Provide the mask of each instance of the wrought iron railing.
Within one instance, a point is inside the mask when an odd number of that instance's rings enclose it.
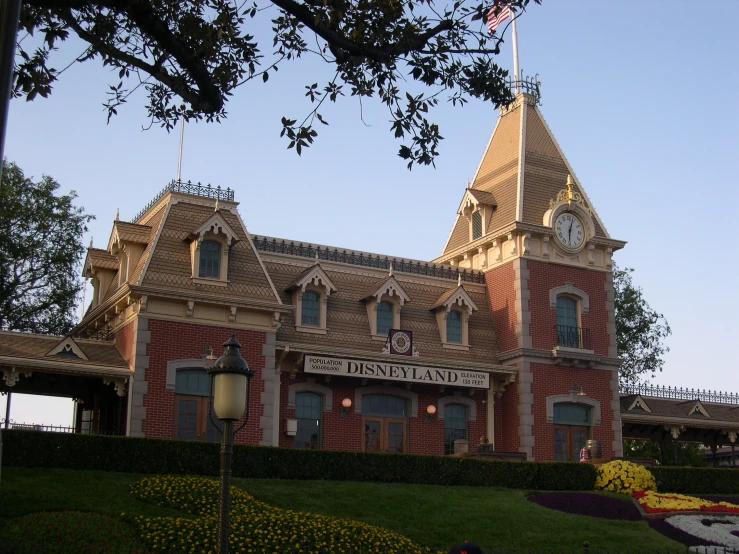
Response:
[[[52,425],[29,423],[24,423],[14,422],[11,418],[6,426],[5,418],[0,418],[0,429],[4,429],[27,430],[49,432],[66,433],[91,434],[98,435],[116,435],[115,431],[109,431],[92,428],[90,424],[83,422],[81,429],[77,430],[74,426]]]
[[[506,81],[507,86],[509,87],[511,91],[515,91],[516,89],[520,92],[524,92],[533,96],[537,104],[541,105],[541,83],[537,74],[533,77],[524,77],[522,71],[521,74],[516,78],[509,77]]]
[[[76,337],[93,340],[106,341],[112,341],[114,337],[113,331],[110,327],[106,327],[101,329],[94,329],[88,328],[80,329],[75,335]]]
[[[739,404],[739,393],[730,393],[718,391],[672,387],[647,384],[639,384],[635,385],[620,385],[620,393],[625,394],[639,394],[644,396],[660,398],[688,400],[700,400],[706,402],[729,404]]]
[[[296,243],[274,238],[253,236],[253,239],[257,250],[349,264],[389,270],[392,265],[393,272],[398,272],[457,280],[460,276],[462,281],[476,283],[484,283],[484,276],[482,272],[440,265],[414,260],[402,259],[345,250],[310,244]]]
[[[591,350],[592,348],[590,329],[561,325],[555,325],[555,329],[557,337],[557,345],[563,347]]]
[[[180,192],[208,198],[229,201],[233,201],[235,197],[234,190],[227,188],[223,189],[219,186],[214,187],[209,184],[205,185],[197,183],[173,180],[160,191],[130,222],[136,222],[158,201],[168,192]]]

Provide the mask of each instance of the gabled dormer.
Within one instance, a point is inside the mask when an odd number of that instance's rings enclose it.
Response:
[[[376,340],[387,340],[389,329],[400,329],[400,314],[402,306],[411,299],[401,286],[394,275],[391,267],[388,276],[377,285],[373,285],[369,293],[360,299],[365,303],[367,312],[371,337]]]
[[[71,337],[66,337],[52,349],[44,355],[47,357],[56,356],[66,358],[75,358],[88,361],[88,357]]]
[[[480,238],[487,233],[492,214],[497,205],[496,201],[491,193],[481,190],[467,188],[464,194],[457,213],[467,221],[469,226],[469,242],[474,241]]]
[[[228,286],[228,261],[229,249],[239,241],[239,237],[227,222],[216,206],[216,211],[192,232],[189,238],[190,244],[192,279],[194,283],[221,286]]]
[[[118,280],[118,286],[128,282],[136,267],[150,239],[152,230],[150,226],[120,221],[117,218],[114,223],[110,239],[108,245],[108,252],[117,258],[119,263]]]
[[[119,268],[119,259],[111,254],[106,250],[93,248],[91,240],[86,256],[83,267],[83,277],[90,278],[93,288],[92,308],[96,307],[101,301],[112,282]]]
[[[295,331],[316,334],[326,334],[327,330],[326,322],[328,298],[332,292],[338,292],[337,287],[324,271],[319,262],[303,271],[285,291],[292,292],[292,298],[295,309]]]
[[[689,416],[696,416],[710,418],[712,418],[700,400],[697,400],[693,402],[686,402],[678,404],[681,406],[689,406],[687,414]]]
[[[435,303],[431,309],[436,315],[442,346],[449,349],[469,350],[469,337],[468,326],[469,318],[478,308],[459,280],[458,286],[445,292]]]
[[[644,399],[641,395],[637,395],[630,404],[627,411],[638,410],[642,410],[650,414],[652,411]]]

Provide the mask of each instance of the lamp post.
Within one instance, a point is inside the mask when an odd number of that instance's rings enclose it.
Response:
[[[229,519],[230,503],[230,482],[234,435],[247,424],[249,413],[249,402],[251,379],[255,373],[250,370],[246,361],[240,354],[241,345],[233,335],[223,344],[224,352],[208,370],[211,380],[211,394],[208,411],[209,417],[217,429],[218,427],[213,419],[213,411],[222,424],[220,485],[219,508],[219,519],[217,537],[217,554],[228,554]],[[245,411],[246,416],[242,425],[234,431],[233,422],[240,420]]]

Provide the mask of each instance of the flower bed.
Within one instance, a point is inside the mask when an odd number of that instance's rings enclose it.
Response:
[[[651,491],[637,491],[633,495],[647,514],[670,512],[695,511],[739,514],[739,505],[733,504],[726,502],[715,502],[695,497],[677,494],[664,494]]]
[[[410,554],[427,554],[431,551],[403,536],[388,530],[359,522],[321,515],[278,509],[256,500],[241,489],[232,487],[229,546],[233,552],[282,552],[294,549],[311,554],[328,551],[333,552],[402,552]],[[199,516],[195,518],[147,517],[139,516],[134,518],[143,540],[156,552],[175,550],[207,551],[215,548],[218,508],[218,482],[212,479],[185,477],[162,476],[143,479],[131,486],[131,493],[138,499],[160,506],[173,508]]]
[[[622,460],[617,460],[601,465],[598,469],[598,475],[595,485],[595,489],[610,491],[622,494],[631,494],[637,491],[656,491],[657,489],[654,477],[645,467],[634,463]]]
[[[605,519],[637,521],[643,519],[638,509],[633,503],[599,494],[571,492],[555,492],[529,495],[528,500],[550,509],[572,514],[596,517]]]

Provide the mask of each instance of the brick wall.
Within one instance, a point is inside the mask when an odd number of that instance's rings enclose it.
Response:
[[[134,321],[132,321],[117,331],[116,331],[114,339],[115,344],[121,355],[129,364],[132,362],[133,352],[133,346],[135,338],[134,335]]]
[[[601,415],[601,425],[592,427],[592,438],[601,441],[603,456],[607,458],[613,456],[612,442],[614,435],[611,424],[614,416],[611,406],[611,392],[610,387],[611,371],[582,368],[565,367],[553,365],[531,363],[531,369],[533,376],[532,390],[534,398],[532,409],[534,416],[534,430],[535,438],[534,455],[536,460],[554,460],[554,424],[546,421],[546,397],[551,396],[568,394],[573,382],[582,387],[588,397],[596,400],[600,403]]]
[[[340,450],[361,451],[363,447],[363,415],[355,412],[355,389],[361,385],[346,381],[338,383],[334,381],[327,384],[317,379],[316,383],[331,388],[333,395],[332,408],[330,412],[323,411],[322,430],[322,448],[329,450]],[[444,422],[435,416],[430,424],[425,422],[426,411],[428,404],[436,404],[441,397],[454,393],[449,391],[442,393],[425,388],[414,387],[414,392],[418,393],[418,417],[408,417],[408,427],[407,431],[409,452],[416,454],[444,454]],[[288,374],[282,373],[281,379],[280,422],[280,447],[293,447],[294,439],[285,435],[286,419],[295,417],[295,408],[288,408],[288,388],[290,384],[306,382],[304,374],[300,373],[292,377]],[[475,392],[477,420],[468,422],[468,438],[471,450],[475,448],[482,436],[486,435],[486,404],[481,403],[485,396],[483,392]],[[350,398],[353,404],[345,417],[341,418],[341,403],[344,398]],[[392,388],[387,392],[392,395]]]
[[[518,403],[518,390],[517,383],[514,382],[507,387],[501,397],[496,398],[495,407],[495,450],[500,451],[509,451],[513,452],[518,451],[519,444],[518,429],[519,424]]]
[[[242,346],[241,353],[255,373],[252,382],[250,400],[250,417],[247,426],[237,434],[235,441],[239,443],[258,444],[262,438],[262,432],[259,425],[263,410],[260,400],[264,387],[262,372],[265,362],[262,348],[266,341],[266,333],[248,330],[231,330],[221,327],[149,319],[149,329],[151,333],[151,341],[148,345],[146,353],[149,357],[149,368],[145,371],[148,390],[144,397],[144,405],[146,409],[146,418],[143,422],[142,429],[146,437],[169,438],[174,437],[174,392],[166,391],[166,380],[167,362],[172,360],[201,358],[205,343],[213,347],[215,355],[219,356],[223,351],[222,345],[233,331]],[[235,424],[237,428],[242,422]]]
[[[490,307],[496,336],[500,353],[518,348],[516,333],[516,314],[515,305],[516,295],[514,287],[514,274],[513,261],[489,271],[485,275],[487,294]]]
[[[609,340],[607,327],[608,317],[606,309],[606,294],[605,290],[606,276],[605,272],[528,260],[531,321],[530,330],[532,337],[532,344],[534,348],[550,350],[556,345],[556,310],[550,306],[549,292],[553,288],[564,285],[568,281],[589,295],[589,313],[581,315],[581,326],[590,330],[593,351],[598,354],[608,355]]]

